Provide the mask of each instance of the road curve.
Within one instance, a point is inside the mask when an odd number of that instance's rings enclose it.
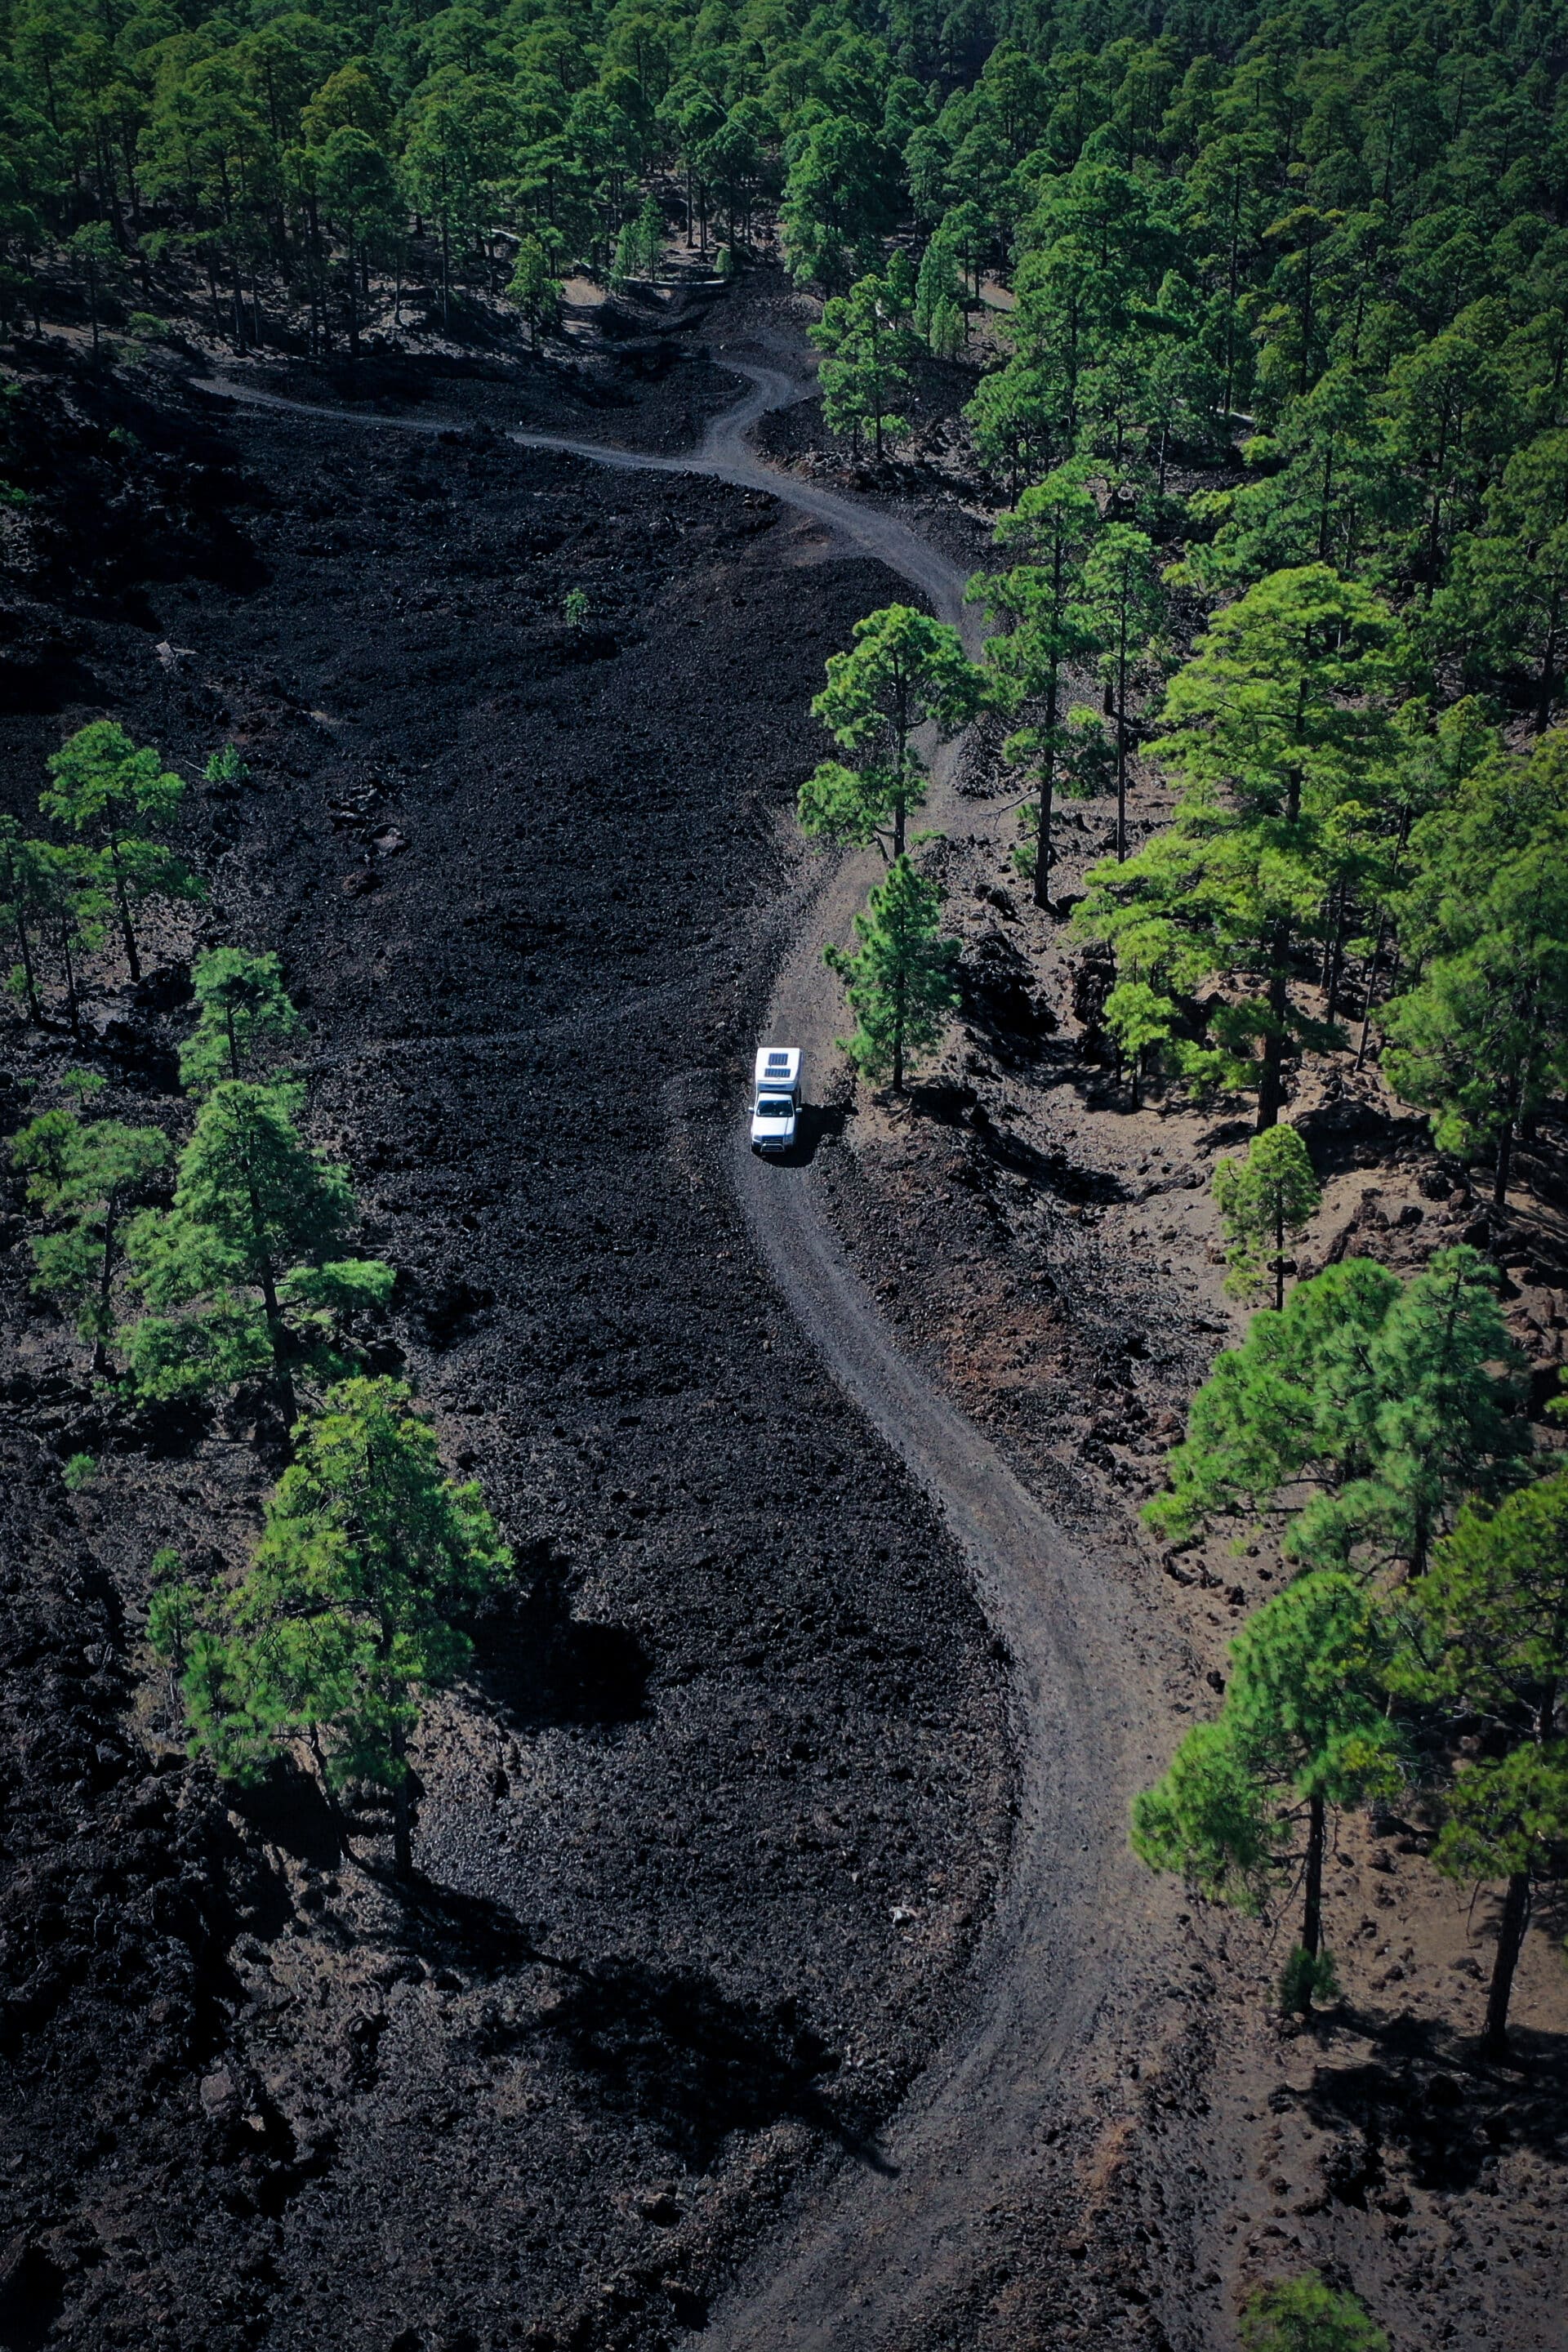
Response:
[[[1011,1663],[1019,1771],[1011,1868],[956,2027],[885,2133],[879,2167],[845,2160],[714,2312],[706,2340],[721,2352],[910,2352],[931,2302],[963,2283],[979,2249],[983,2214],[1026,2176],[1057,2100],[1057,2071],[1090,2033],[1098,2008],[1118,1979],[1134,1903],[1124,1828],[1145,1696],[1108,1581],[1026,1490],[997,1451],[901,1351],[838,1245],[812,1167],[758,1161],[737,1129],[732,1180],[763,1259],[830,1373],[942,1509]],[[716,347],[714,356],[750,381],[747,395],[710,424],[697,453],[675,458],[521,429],[508,437],[627,471],[700,474],[768,493],[889,567],[974,641],[961,569],[909,526],[857,500],[773,469],[751,450],[746,436],[763,414],[810,395],[808,382]],[[809,1071],[826,1070],[840,1014],[820,954],[827,938],[845,939],[877,866],[852,857],[825,868],[778,973],[766,1036],[806,1047]],[[348,421],[342,411],[225,383],[231,398]],[[940,823],[947,813],[950,760],[937,760],[930,813]],[[427,434],[447,429],[441,421],[371,416],[355,421]]]
[[[765,2249],[707,2332],[720,2352],[909,2352],[931,2302],[963,2281],[975,2253],[984,2210],[1026,2174],[1053,2107],[1059,2062],[1087,2036],[1115,1968],[1118,1911],[1127,1911],[1126,1805],[1136,1764],[1127,1740],[1142,1709],[1142,1686],[1114,1680],[1114,1663],[1127,1653],[1102,1580],[986,1440],[901,1351],[837,1242],[811,1168],[759,1161],[737,1128],[732,1179],[761,1255],[827,1370],[943,1511],[993,1629],[1007,1645],[1013,1674],[1020,1769],[1012,1867],[959,2025],[884,2137],[885,2168],[843,2163],[813,2210],[795,2222],[784,2245]],[[766,491],[900,575],[975,646],[975,616],[964,607],[965,572],[911,528],[877,509],[773,469],[745,439],[763,414],[810,394],[810,383],[721,351],[716,356],[751,379],[750,394],[711,424],[695,457],[657,459],[529,433],[516,437],[609,464],[700,473]],[[826,871],[778,973],[765,1036],[806,1047],[809,1070],[826,1071],[841,1014],[820,953],[828,938],[845,940],[878,866],[852,857]],[[952,814],[951,756],[936,760],[929,814],[940,824]]]

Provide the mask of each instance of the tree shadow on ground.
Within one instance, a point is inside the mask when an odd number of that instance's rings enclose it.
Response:
[[[488,1704],[513,1730],[521,1733],[566,1723],[606,1727],[635,1721],[645,1714],[650,1662],[634,1631],[605,1621],[575,1618],[572,1595],[581,1571],[546,1538],[521,1558],[523,1596],[483,1613],[471,1627],[474,1643],[473,1681]]]
[[[969,945],[958,970],[963,1016],[992,1057],[1011,1069],[1035,1061],[1045,1040],[1058,1030],[1058,1023],[1048,1006],[1036,993],[1033,971],[1019,944],[994,927]]]
[[[411,1879],[399,1880],[379,1866],[371,1872],[400,1903],[401,1916],[393,1937],[398,1948],[437,1969],[452,1969],[489,1977],[544,1960],[535,1930],[521,1922],[506,1906],[488,1896],[442,1884],[416,1872]]]
[[[710,2170],[724,2140],[735,2131],[754,2133],[790,2117],[826,2135],[877,2171],[894,2170],[869,2137],[853,2128],[828,2101],[819,2084],[840,2063],[812,2028],[800,2021],[793,1998],[767,2007],[727,1998],[706,1973],[634,1958],[608,1958],[580,1964],[553,1960],[549,1964],[567,1977],[562,1995],[542,2017],[497,2031],[503,2041],[550,2041],[561,2049],[584,2090],[606,2110],[650,2124],[663,2142],[689,2171]]]
[[[54,2333],[64,2305],[64,2273],[43,2246],[29,2242],[12,2258],[0,2279],[0,2346],[7,2352],[37,2352]]]
[[[1420,1115],[1399,1116],[1359,1097],[1346,1096],[1319,1105],[1300,1114],[1294,1122],[1308,1149],[1314,1170],[1321,1181],[1359,1169],[1383,1168],[1401,1148],[1418,1148],[1430,1145],[1429,1122]]]
[[[1063,1150],[1043,1151],[992,1115],[971,1086],[939,1081],[912,1086],[906,1099],[910,1118],[972,1133],[985,1156],[995,1165],[1064,1200],[1106,1203],[1128,1198],[1128,1189],[1115,1175],[1081,1167]]]
[[[1418,2186],[1436,2192],[1473,2189],[1489,2161],[1510,2147],[1522,2147],[1542,2156],[1560,2157],[1568,2130],[1568,2037],[1513,2029],[1506,2060],[1486,2059],[1476,2041],[1462,2039],[1438,2021],[1368,2013],[1346,2003],[1334,2019],[1374,2044],[1376,2055],[1348,2066],[1319,2065],[1300,2105],[1321,2128],[1354,2128],[1369,2150],[1369,2179],[1385,2147],[1403,2151]]]
[[[237,1808],[268,1843],[280,1848],[292,1857],[321,1870],[334,1869],[346,1856],[341,1822],[334,1814],[317,1777],[289,1758],[276,1759],[261,1780],[237,1792]]]

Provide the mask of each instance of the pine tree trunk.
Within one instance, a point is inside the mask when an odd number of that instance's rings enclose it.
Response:
[[[1315,1961],[1319,1956],[1321,1943],[1321,1900],[1322,1873],[1326,1832],[1326,1809],[1324,1798],[1315,1793],[1309,1800],[1309,1832],[1306,1860],[1304,1913],[1301,1942],[1303,1950]]]
[[[394,1792],[394,1873],[401,1880],[410,1879],[414,1874],[412,1845],[412,1807],[407,1778],[405,1774],[396,1782]]]
[[[73,1037],[79,1038],[79,1021],[76,978],[71,951],[69,925],[68,920],[61,926],[60,941],[66,988],[68,1022]]]
[[[287,1359],[287,1332],[282,1318],[272,1265],[267,1253],[260,1244],[263,1225],[258,1200],[252,1186],[249,1194],[254,1233],[258,1244],[258,1286],[262,1290],[265,1314],[272,1352],[277,1390],[290,1432],[298,1416],[298,1402]]]
[[[1343,953],[1349,896],[1347,885],[1342,880],[1336,899],[1325,985],[1327,1019],[1332,1022],[1343,968]]]
[[[1506,1207],[1510,1178],[1515,1121],[1510,1114],[1499,1135],[1492,1201],[1493,1207],[1500,1212]]]
[[[1033,898],[1037,906],[1049,912],[1049,874],[1051,865],[1054,761],[1048,751],[1042,773],[1037,827],[1037,842]]]
[[[43,1026],[43,1013],[37,992],[36,975],[26,922],[18,913],[16,923],[28,1021],[35,1026]]]
[[[130,977],[133,984],[139,982],[142,976],[124,877],[120,864],[118,837],[110,837],[109,852],[117,907],[120,917]]]
[[[1118,659],[1116,685],[1117,776],[1117,857],[1119,864],[1126,859],[1127,677],[1128,659],[1126,607],[1124,600],[1119,621]]]
[[[1276,926],[1271,944],[1271,965],[1268,994],[1269,1027],[1265,1038],[1259,1087],[1257,1132],[1263,1133],[1277,1124],[1283,1097],[1283,1061],[1285,1039],[1285,1018],[1288,1008],[1289,958],[1291,934],[1290,923],[1287,919]]]
[[[320,1784],[342,1856],[352,1859],[352,1843],[347,1822],[328,1769],[326,1758],[321,1744],[319,1728],[312,1724],[308,1732],[309,1742],[317,1767]]]
[[[905,792],[908,770],[908,743],[910,726],[907,689],[900,684],[894,719],[897,746],[897,766],[898,789],[894,809],[893,856],[895,860],[904,853],[906,826]]]
[[[104,1234],[99,1282],[98,1317],[95,1329],[92,1368],[94,1375],[100,1376],[107,1370],[107,1345],[106,1333],[110,1306],[118,1210],[117,1201],[112,1196],[106,1204]]]
[[[1364,1066],[1370,1037],[1371,1013],[1373,1007],[1377,970],[1386,943],[1387,934],[1387,915],[1381,919],[1372,957],[1368,965],[1364,1007],[1355,1066],[1358,1071]]]
[[[1489,1996],[1483,2047],[1489,2055],[1501,2057],[1507,2051],[1507,2019],[1513,1980],[1530,1911],[1531,1889],[1528,1873],[1515,1873],[1508,1881]]]
[[[1283,1200],[1282,1196],[1277,1201],[1275,1221],[1275,1237],[1276,1252],[1274,1264],[1275,1278],[1275,1308],[1277,1312],[1282,1311],[1284,1303],[1284,1237]]]

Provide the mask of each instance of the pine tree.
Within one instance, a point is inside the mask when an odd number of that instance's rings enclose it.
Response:
[[[1242,1348],[1223,1352],[1192,1403],[1185,1440],[1168,1456],[1169,1491],[1144,1507],[1149,1525],[1183,1538],[1218,1517],[1279,1518],[1287,1558],[1324,1566],[1402,1564],[1418,1572],[1468,1495],[1500,1495],[1521,1479],[1530,1427],[1515,1412],[1517,1356],[1498,1303],[1496,1269],[1474,1249],[1461,1245],[1436,1252],[1426,1271],[1405,1283],[1373,1260],[1349,1260],[1295,1287],[1281,1310],[1256,1313]]]
[[[1291,995],[1293,950],[1319,927],[1335,848],[1325,830],[1338,808],[1366,794],[1370,770],[1388,754],[1388,728],[1377,699],[1393,677],[1386,649],[1392,617],[1369,592],[1319,565],[1275,573],[1216,614],[1193,657],[1171,682],[1152,753],[1179,779],[1180,803],[1174,823],[1131,860],[1095,866],[1077,921],[1085,935],[1117,944],[1122,934],[1158,920],[1169,938],[1164,981],[1184,994],[1216,978],[1263,985],[1260,997],[1225,1000],[1212,1018],[1215,1073],[1233,1084],[1256,1079],[1259,1131],[1275,1125],[1282,1104],[1285,1050],[1292,1040],[1331,1044],[1336,1033],[1305,1015]],[[1262,1045],[1258,1062],[1246,1058],[1255,1041]]]
[[[1506,1497],[1495,1510],[1472,1504],[1436,1548],[1428,1571],[1396,1598],[1403,1638],[1393,1677],[1395,1689],[1479,1738],[1482,1753],[1458,1772],[1448,1795],[1447,1814],[1432,1853],[1436,1868],[1459,1880],[1504,1879],[1506,1884],[1487,2011],[1485,2043],[1494,2055],[1505,2052],[1510,1991],[1537,1878],[1558,1874],[1568,1833],[1568,1742],[1559,1728],[1568,1692],[1568,1471],[1560,1470]]]
[[[75,1309],[79,1335],[92,1343],[94,1373],[106,1370],[108,1344],[115,1325],[113,1299],[128,1213],[137,1202],[152,1176],[167,1165],[171,1153],[168,1139],[158,1128],[130,1126],[110,1118],[84,1116],[87,1105],[104,1085],[94,1073],[72,1073],[83,1108],[57,1108],[35,1118],[16,1135],[11,1147],[14,1164],[26,1177],[28,1204],[57,1229],[31,1240],[36,1291],[59,1298]]]
[[[259,1375],[270,1375],[288,1422],[297,1414],[295,1374],[311,1369],[329,1377],[342,1367],[345,1318],[390,1297],[395,1271],[382,1262],[339,1255],[355,1213],[347,1175],[305,1141],[295,1123],[303,1096],[297,1086],[224,1079],[213,1085],[178,1164],[174,1206],[168,1214],[140,1219],[127,1239],[133,1274],[150,1309],[123,1334],[128,1365],[135,1388],[152,1399],[197,1395]]]
[[[1295,1128],[1281,1125],[1253,1138],[1245,1161],[1221,1160],[1215,1171],[1213,1190],[1228,1245],[1227,1290],[1239,1297],[1252,1296],[1271,1281],[1276,1310],[1284,1307],[1286,1236],[1304,1230],[1321,1203],[1321,1192],[1302,1138]]]
[[[1175,1003],[1140,979],[1121,981],[1107,996],[1103,1013],[1104,1025],[1131,1072],[1132,1108],[1140,1108],[1142,1079],[1152,1055],[1170,1041],[1177,1011]]]
[[[1448,898],[1442,910],[1443,944],[1414,988],[1389,1003],[1380,1017],[1390,1042],[1384,1063],[1391,1083],[1405,1099],[1434,1111],[1433,1132],[1442,1147],[1468,1156],[1489,1149],[1494,1156],[1494,1206],[1507,1204],[1515,1141],[1521,1130],[1568,1083],[1568,816],[1543,826],[1530,845],[1494,864],[1484,895]]]
[[[1399,1768],[1394,1736],[1379,1699],[1386,1642],[1375,1601],[1360,1580],[1330,1571],[1303,1576],[1259,1609],[1230,1646],[1233,1673],[1221,1716],[1188,1734],[1163,1780],[1135,1801],[1132,1818],[1133,1848],[1152,1869],[1182,1871],[1206,1896],[1258,1909],[1277,1885],[1301,1871],[1304,1906],[1299,1950],[1305,1959],[1289,1973],[1297,2004],[1306,2010],[1330,1978],[1322,1948],[1322,1879],[1327,1810],[1397,1786]]]
[[[96,365],[100,354],[100,319],[103,295],[122,283],[125,272],[124,259],[109,222],[100,219],[87,222],[74,231],[67,246],[73,266],[81,278],[88,297],[93,360]]]
[[[967,294],[951,243],[939,235],[930,239],[922,255],[916,281],[914,318],[917,330],[935,355],[951,359],[956,353],[942,347],[951,332],[946,323],[949,314],[957,324],[960,339],[963,334],[963,308]]]
[[[197,1012],[196,1028],[180,1049],[181,1083],[192,1093],[204,1093],[221,1081],[247,1079],[269,1046],[280,1043],[299,1029],[299,1014],[283,986],[279,961],[275,952],[252,953],[231,948],[219,948],[204,952],[193,966],[192,983]]]
[[[554,316],[561,298],[561,287],[552,269],[550,256],[539,236],[531,235],[521,238],[507,290],[510,299],[527,321],[531,346],[537,351],[542,327]]]
[[[317,185],[321,205],[341,234],[345,249],[344,284],[348,299],[350,357],[358,358],[361,292],[368,292],[371,261],[376,251],[392,242],[401,227],[402,208],[389,159],[378,141],[353,123],[340,123],[330,131],[316,159]]]
[[[859,766],[824,761],[800,790],[798,818],[806,834],[837,844],[867,846],[888,830],[893,860],[904,851],[907,816],[923,799],[925,769],[912,739],[922,723],[950,734],[969,721],[983,705],[986,689],[985,675],[965,656],[958,630],[907,606],[896,605],[874,613],[854,625],[855,646],[827,660],[828,685],[813,700],[812,711],[843,750],[862,755]]]
[[[634,280],[649,278],[656,276],[664,239],[664,222],[658,205],[649,197],[636,215],[624,224],[617,239],[611,274],[611,285],[620,289]]]
[[[964,313],[955,301],[944,298],[937,301],[931,311],[927,334],[928,346],[935,357],[950,362],[957,359],[964,348],[966,334]]]
[[[824,354],[818,372],[825,421],[835,435],[848,435],[858,451],[862,432],[869,432],[876,458],[880,463],[885,439],[907,432],[907,422],[896,408],[911,386],[907,363],[910,338],[903,321],[908,307],[902,278],[890,271],[886,278],[871,274],[858,280],[847,294],[828,298],[820,321],[810,330],[810,339]]]
[[[203,1633],[205,1612],[201,1590],[185,1576],[180,1553],[167,1546],[155,1553],[150,1566],[151,1591],[147,1631],[149,1644],[168,1668],[172,1698],[179,1693]]]
[[[185,790],[183,778],[161,766],[161,755],[149,746],[139,750],[124,729],[110,720],[95,720],[78,731],[47,762],[52,782],[40,797],[40,808],[79,835],[90,836],[104,856],[107,880],[117,909],[131,979],[140,980],[141,969],[132,916],[132,903],[153,896],[188,897],[199,895],[199,886],[184,861],[153,837],[173,816]]]
[[[42,1027],[44,1019],[34,949],[34,929],[40,928],[52,902],[48,845],[25,840],[15,819],[0,816],[0,921],[8,926],[18,948],[18,961],[6,979],[9,990],[22,1000],[31,1024]]]
[[[854,919],[860,949],[854,954],[830,946],[825,959],[845,982],[858,1028],[842,1048],[873,1078],[889,1077],[895,1092],[902,1092],[908,1059],[936,1043],[944,1015],[962,1001],[954,977],[959,943],[939,936],[940,890],[915,872],[907,856],[898,856],[882,885],[870,892],[867,910]]]
[[[100,946],[111,901],[106,884],[105,860],[100,854],[78,844],[23,844],[24,859],[16,877],[26,910],[37,918],[42,936],[58,951],[64,990],[67,1023],[74,1038],[80,1038],[79,969],[81,957]]]
[[[355,1780],[388,1789],[394,1802],[395,1874],[406,1879],[413,1870],[409,1740],[418,1726],[421,1696],[453,1682],[472,1654],[461,1615],[512,1581],[515,1565],[474,1481],[459,1485],[444,1477],[436,1433],[402,1383],[356,1377],[329,1391],[321,1413],[301,1426],[297,1454],[269,1500],[254,1561],[237,1589],[211,1609],[205,1631],[190,1635],[188,1588],[165,1608],[163,1639],[172,1646],[176,1629],[192,1652],[183,1677],[195,1742],[227,1777],[251,1780],[296,1740],[309,1743],[330,1792]]]
[[[1115,722],[1117,818],[1116,857],[1124,862],[1127,852],[1126,799],[1131,696],[1141,682],[1151,677],[1157,664],[1157,634],[1164,614],[1164,597],[1156,569],[1152,542],[1146,533],[1122,521],[1105,525],[1089,549],[1083,567],[1082,593],[1089,628],[1100,649],[1100,667],[1108,698],[1108,713]]]
[[[1033,819],[1033,894],[1036,905],[1048,910],[1054,793],[1068,761],[1068,731],[1063,723],[1062,689],[1065,672],[1096,649],[1095,615],[1086,597],[1085,561],[1100,526],[1099,512],[1081,465],[1062,466],[1023,494],[1016,508],[997,520],[994,543],[1013,560],[1005,572],[975,577],[968,595],[1013,623],[1008,634],[986,641],[986,660],[1010,709],[1026,722],[1004,744],[1005,758],[1035,769],[1039,782]]]

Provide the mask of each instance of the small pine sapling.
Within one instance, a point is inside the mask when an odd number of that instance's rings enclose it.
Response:
[[[355,1780],[387,1789],[394,1802],[395,1870],[405,1879],[413,1870],[409,1741],[418,1724],[421,1696],[460,1675],[472,1652],[460,1616],[512,1580],[515,1565],[474,1481],[459,1485],[444,1477],[436,1433],[401,1383],[359,1377],[330,1391],[321,1415],[302,1426],[297,1456],[269,1499],[255,1560],[226,1601],[207,1654],[196,1635],[184,1680],[196,1740],[224,1773],[242,1782],[258,1777],[276,1755],[300,1740],[309,1744],[330,1793]],[[168,1641],[175,1638],[177,1607],[170,1602]]]
[[[1321,1193],[1304,1141],[1297,1129],[1282,1124],[1253,1138],[1245,1160],[1221,1160],[1214,1175],[1213,1191],[1226,1240],[1229,1272],[1225,1287],[1231,1295],[1247,1297],[1271,1286],[1276,1311],[1284,1307],[1287,1238],[1303,1232],[1321,1204]]]
[[[908,1059],[936,1043],[945,1015],[962,1001],[954,977],[959,942],[940,937],[938,921],[941,898],[937,886],[918,875],[906,856],[896,858],[884,883],[870,892],[867,910],[854,918],[861,949],[854,954],[831,947],[825,951],[827,963],[844,981],[858,1024],[853,1038],[839,1043],[855,1062],[872,1078],[889,1077],[895,1092],[903,1092]]]
[[[877,840],[891,862],[904,851],[907,817],[923,800],[926,771],[911,739],[924,722],[949,735],[973,718],[986,701],[986,675],[965,656],[958,630],[904,605],[876,611],[855,625],[853,647],[828,658],[826,687],[813,699],[812,711],[844,751],[861,755],[858,765],[824,761],[800,790],[798,819],[806,835],[839,845],[868,846]]]
[[[1568,1471],[1559,1470],[1506,1497],[1495,1510],[1471,1505],[1435,1551],[1428,1573],[1402,1591],[1395,1606],[1403,1637],[1391,1680],[1400,1695],[1440,1710],[1456,1728],[1483,1732],[1483,1753],[1456,1773],[1432,1860],[1439,1870],[1461,1882],[1505,1881],[1486,2020],[1485,2043],[1494,2056],[1506,2052],[1509,2000],[1538,1881],[1560,1875],[1568,1835],[1568,1741],[1560,1733],[1563,1695],[1568,1688]]]
[[[55,1228],[31,1240],[35,1290],[61,1301],[74,1312],[79,1336],[91,1342],[94,1374],[108,1370],[108,1345],[115,1327],[114,1295],[129,1213],[142,1197],[150,1179],[168,1164],[172,1148],[162,1129],[84,1115],[86,1103],[103,1087],[100,1076],[74,1072],[82,1109],[57,1108],[39,1114],[18,1132],[11,1146],[14,1164],[26,1178],[28,1204]]]
[[[131,978],[139,981],[141,967],[132,910],[133,903],[153,897],[199,897],[201,887],[185,861],[154,837],[174,816],[185,790],[182,777],[163,768],[161,755],[152,747],[138,748],[122,727],[108,719],[93,721],[75,733],[47,762],[51,783],[40,796],[40,809],[79,836],[90,839],[102,855],[107,882],[116,908]]]
[[[204,772],[204,779],[208,785],[233,790],[250,781],[250,769],[237,748],[233,742],[226,742],[208,757]]]
[[[194,1094],[204,1094],[224,1079],[241,1080],[254,1076],[268,1047],[281,1043],[297,1031],[300,1019],[282,983],[280,962],[275,952],[252,953],[231,948],[217,948],[197,958],[191,977],[198,1017],[195,1030],[180,1049],[180,1075],[183,1085]]]
[[[152,1399],[199,1396],[259,1375],[270,1378],[288,1422],[297,1415],[296,1373],[338,1378],[354,1357],[347,1324],[355,1311],[384,1305],[395,1274],[384,1262],[340,1255],[356,1212],[347,1175],[308,1143],[295,1123],[303,1096],[297,1086],[223,1079],[212,1087],[178,1165],[174,1208],[139,1220],[127,1236],[132,1272],[149,1309],[123,1334],[128,1367],[138,1392]]]

